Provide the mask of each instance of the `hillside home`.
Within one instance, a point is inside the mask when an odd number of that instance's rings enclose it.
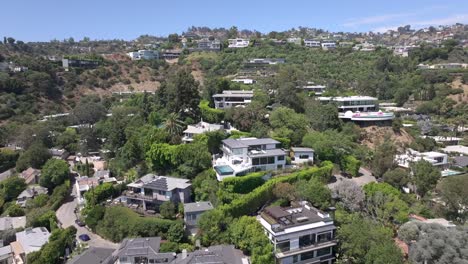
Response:
[[[200,202],[189,203],[185,203],[184,206],[184,220],[187,230],[189,230],[192,235],[195,235],[197,232],[197,224],[200,217],[204,212],[214,209],[213,205],[208,201],[198,201]]]
[[[182,53],[182,50],[164,50],[162,53],[162,58],[166,59],[167,60],[178,59]]]
[[[24,179],[26,183],[27,184],[38,184],[39,182],[39,178],[41,174],[41,171],[37,169],[31,167],[21,172],[20,177]]]
[[[41,194],[46,194],[48,193],[48,189],[44,187],[40,186],[28,186],[27,189],[20,193],[17,198],[17,202],[16,203],[22,207],[26,207],[26,204],[28,200],[32,200],[35,197]]]
[[[443,168],[447,167],[448,163],[448,155],[443,153],[433,151],[427,152],[419,152],[412,149],[408,149],[405,154],[400,154],[395,156],[395,161],[400,167],[407,168],[411,168],[411,163],[420,161],[421,160],[425,160],[429,162],[434,166],[438,167]]]
[[[144,210],[156,210],[163,202],[170,201],[177,204],[180,203],[186,203],[190,202],[191,188],[190,180],[165,176],[159,176],[152,174],[147,174],[136,181],[127,185],[128,190],[123,195],[123,202],[130,206],[137,208],[141,208]]]
[[[337,43],[328,41],[326,42],[322,42],[321,45],[322,49],[325,50],[331,50],[336,48],[336,44]]]
[[[6,245],[8,246],[0,247],[0,264],[17,264],[14,259],[14,255],[13,253],[12,248],[10,245]]]
[[[219,51],[221,48],[221,42],[218,40],[217,39],[213,40],[209,40],[208,38],[204,38],[204,39],[199,40],[197,44],[198,44],[198,48],[199,50],[210,51]]]
[[[321,95],[325,92],[326,88],[326,86],[324,85],[316,85],[312,82],[307,82],[307,85],[301,86],[297,86],[298,89],[302,89],[303,90],[310,93],[314,93],[316,95]]]
[[[225,109],[233,107],[242,107],[247,105],[250,104],[254,95],[253,91],[233,90],[227,90],[220,94],[216,94],[212,96],[214,100],[216,110],[217,109]]]
[[[331,264],[335,258],[334,252],[334,248],[337,244],[335,236],[336,227],[331,216],[311,206],[306,202],[300,202],[298,205],[288,208],[276,206],[268,207],[261,212],[257,219],[265,230],[267,235],[274,247],[274,252],[277,262],[280,264],[301,263],[299,264],[312,263]]]
[[[13,229],[24,228],[26,225],[26,216],[16,217],[12,217],[6,216],[8,217],[0,217],[0,231],[4,231],[6,230]]]
[[[228,47],[231,48],[244,48],[249,46],[250,42],[251,41],[247,39],[237,38],[235,39],[228,39]]]
[[[188,125],[186,130],[183,131],[184,136],[182,137],[182,141],[185,143],[189,143],[193,141],[195,136],[198,135],[208,132],[224,130],[224,125],[220,124],[212,124],[205,122],[202,121],[194,125]]]
[[[26,256],[30,253],[38,251],[42,248],[41,247],[47,243],[50,236],[49,231],[44,227],[38,227],[34,228],[27,228],[23,231],[16,233],[16,241],[11,243],[15,255],[15,259],[21,260],[24,264],[26,261]]]
[[[158,59],[159,57],[159,52],[156,50],[137,50],[139,51],[130,52],[126,54],[133,60],[145,60]]]
[[[214,161],[214,168],[216,172],[217,178],[220,181],[227,177],[237,176],[241,176],[254,171],[261,171],[283,169],[286,164],[286,154],[284,150],[280,148],[280,142],[270,138],[251,138],[227,139],[222,141],[221,149],[223,153],[222,156]]]
[[[314,161],[314,151],[312,148],[300,147],[292,147],[291,150],[291,163],[294,164],[313,163]]]
[[[243,84],[248,85],[256,83],[257,82],[253,79],[249,78],[236,78],[231,80],[232,82],[239,83]]]
[[[321,42],[316,40],[306,39],[304,41],[304,46],[307,47],[316,48],[320,48],[321,46]]]
[[[103,263],[114,264],[129,264],[152,263],[171,263],[175,258],[175,253],[159,253],[161,241],[161,237],[148,237],[146,238],[127,238],[122,241],[119,248],[114,251]]]
[[[79,68],[90,69],[98,67],[100,63],[98,60],[75,59],[74,59],[62,59],[62,67],[66,70],[64,71],[69,71],[69,68],[72,67]]]

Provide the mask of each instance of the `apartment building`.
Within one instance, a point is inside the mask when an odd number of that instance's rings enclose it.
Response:
[[[128,190],[124,192],[122,199],[124,203],[136,209],[140,208],[144,210],[157,210],[162,203],[168,201],[175,203],[185,203],[190,202],[191,186],[190,180],[165,176],[159,176],[152,174],[147,174],[136,181],[127,185]]]
[[[222,143],[221,149],[223,153],[222,156],[214,161],[214,168],[216,172],[217,178],[221,182],[225,177],[241,176],[254,171],[261,171],[283,169],[286,163],[285,159],[286,153],[283,149],[280,148],[280,142],[270,138],[261,138],[259,139],[251,137],[253,138],[227,139],[223,140]]]
[[[247,39],[237,38],[235,39],[228,39],[228,47],[231,48],[244,48],[249,46],[250,42],[251,41]]]
[[[257,219],[263,227],[267,235],[274,247],[274,253],[278,264],[290,264],[294,263],[303,264],[310,263],[331,264],[335,258],[334,253],[334,248],[337,244],[335,236],[336,227],[331,216],[311,206],[306,202],[300,202],[294,206],[285,208],[285,207],[274,206],[266,208],[261,214],[257,216]]]
[[[220,94],[216,94],[212,96],[214,100],[216,110],[217,109],[225,109],[233,107],[241,107],[250,104],[254,95],[253,91],[233,90],[227,90]]]

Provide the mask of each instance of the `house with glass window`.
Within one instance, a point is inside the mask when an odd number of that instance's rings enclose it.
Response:
[[[159,176],[152,174],[148,174],[137,180],[127,185],[127,188],[120,200],[132,208],[147,210],[157,210],[163,202],[170,201],[176,204],[190,202],[191,188],[190,180],[165,176]]]
[[[263,227],[267,235],[274,247],[274,253],[278,264],[285,264],[296,263],[301,264],[310,263],[331,264],[335,258],[334,248],[337,244],[335,236],[336,228],[332,219],[329,214],[323,212],[311,206],[306,202],[300,202],[295,205],[290,207],[283,207],[275,206],[269,207],[262,211],[257,217],[257,219]]]
[[[314,151],[312,148],[300,147],[292,147],[291,150],[291,162],[292,164],[296,164],[313,163],[314,159]]]
[[[214,161],[214,168],[216,172],[218,181],[222,181],[225,177],[242,176],[250,172],[283,169],[286,164],[285,158],[286,152],[281,148],[281,144],[280,142],[270,138],[252,138],[227,139],[223,140],[221,148],[223,155]]]
[[[254,95],[253,91],[235,90],[228,90],[224,91],[220,94],[216,94],[212,96],[214,100],[215,108],[218,109],[225,109],[235,107],[244,107],[249,104],[250,104]]]

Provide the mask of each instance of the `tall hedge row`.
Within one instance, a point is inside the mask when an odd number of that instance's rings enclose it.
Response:
[[[244,194],[248,193],[252,191],[263,184],[266,181],[262,178],[267,172],[255,172],[242,177],[230,177],[223,180],[220,184],[220,189],[226,191],[235,193]]]
[[[254,213],[265,204],[274,199],[273,190],[277,183],[293,183],[299,180],[308,180],[315,176],[320,179],[331,173],[333,166],[327,163],[321,167],[312,167],[286,176],[278,177],[268,181],[264,184],[250,192],[231,202],[231,203],[220,206],[219,209],[222,210],[225,215],[229,215],[233,217],[239,217],[243,215],[250,215]]]

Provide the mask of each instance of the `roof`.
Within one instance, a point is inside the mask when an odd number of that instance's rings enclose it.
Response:
[[[21,178],[25,179],[25,182],[28,184],[35,181],[36,177],[36,176],[40,176],[41,172],[40,170],[29,167],[29,168],[20,173]]]
[[[178,254],[174,264],[198,264],[202,263],[225,264],[244,264],[243,259],[246,258],[242,251],[238,250],[232,245],[219,245],[215,246],[212,246],[208,248],[188,253],[186,258],[182,258],[182,254]]]
[[[264,157],[278,156],[282,156],[286,154],[284,150],[280,149],[270,149],[266,150],[262,150],[256,151],[258,150],[253,150],[249,152],[249,156],[253,158]]]
[[[8,178],[14,174],[15,170],[14,169],[10,169],[5,171],[1,173],[0,174],[0,181],[2,181]]]
[[[195,134],[200,134],[211,131],[217,131],[223,129],[223,125],[217,124],[212,124],[205,122],[202,121],[197,124],[193,125],[188,125],[186,130],[182,132],[186,133]]]
[[[95,172],[94,175],[95,178],[106,178],[110,176],[110,171],[108,170],[99,170]]]
[[[68,262],[66,263],[71,264],[100,264],[114,252],[114,249],[109,248],[91,247],[79,255],[75,257]]]
[[[270,138],[259,138],[261,139],[253,138],[240,138],[238,139],[226,139],[222,141],[223,143],[231,148],[245,148],[249,146],[259,145],[270,144],[279,144],[280,142]]]
[[[179,178],[164,176],[158,176],[154,174],[148,174],[127,186],[139,188],[143,187],[153,189],[167,191],[171,191],[175,189],[185,189],[191,186],[190,180],[188,179]]]
[[[0,231],[11,229],[24,228],[26,225],[26,217],[24,216],[20,217],[1,217],[0,220]]]
[[[313,152],[315,151],[311,148],[303,147],[293,147],[290,149],[294,152]]]
[[[348,96],[346,97],[319,97],[317,98],[321,101],[347,101],[364,100],[368,100],[377,101],[378,99],[374,97],[368,96]]]
[[[141,256],[145,256],[149,259],[162,258],[167,258],[170,260],[175,257],[173,253],[159,253],[159,250],[161,241],[161,237],[148,237],[146,238],[140,238],[124,239],[121,244],[119,248],[105,261],[108,263],[114,263],[114,261],[109,261],[109,259],[115,260],[119,258],[124,256],[128,257]]]
[[[226,90],[221,94],[216,94],[211,97],[217,98],[215,97],[252,97],[254,96],[253,91],[247,90]]]
[[[20,243],[17,241],[13,241],[15,242],[10,243],[11,248],[15,255],[19,255],[24,254],[24,250]]]
[[[19,232],[16,233],[16,240],[20,243],[26,254],[40,250],[40,249],[43,245],[47,243],[50,235],[49,231],[44,227],[37,227],[35,228],[28,228],[23,231]]]
[[[468,155],[468,147],[460,145],[454,145],[452,146],[448,146],[442,149],[443,151],[448,152],[452,152],[459,153],[463,154]]]
[[[0,247],[0,256],[3,256],[8,255],[12,253],[12,249],[10,245],[2,247]]]
[[[40,186],[29,186],[29,187],[18,195],[17,199],[28,198],[32,198],[40,194],[46,194],[48,193],[48,189],[44,187]]]
[[[201,202],[189,203],[185,203],[184,206],[184,213],[191,212],[202,212],[210,210],[214,208],[210,201],[202,201]]]
[[[453,158],[454,160],[454,165],[461,167],[468,167],[468,156],[458,156]]]

